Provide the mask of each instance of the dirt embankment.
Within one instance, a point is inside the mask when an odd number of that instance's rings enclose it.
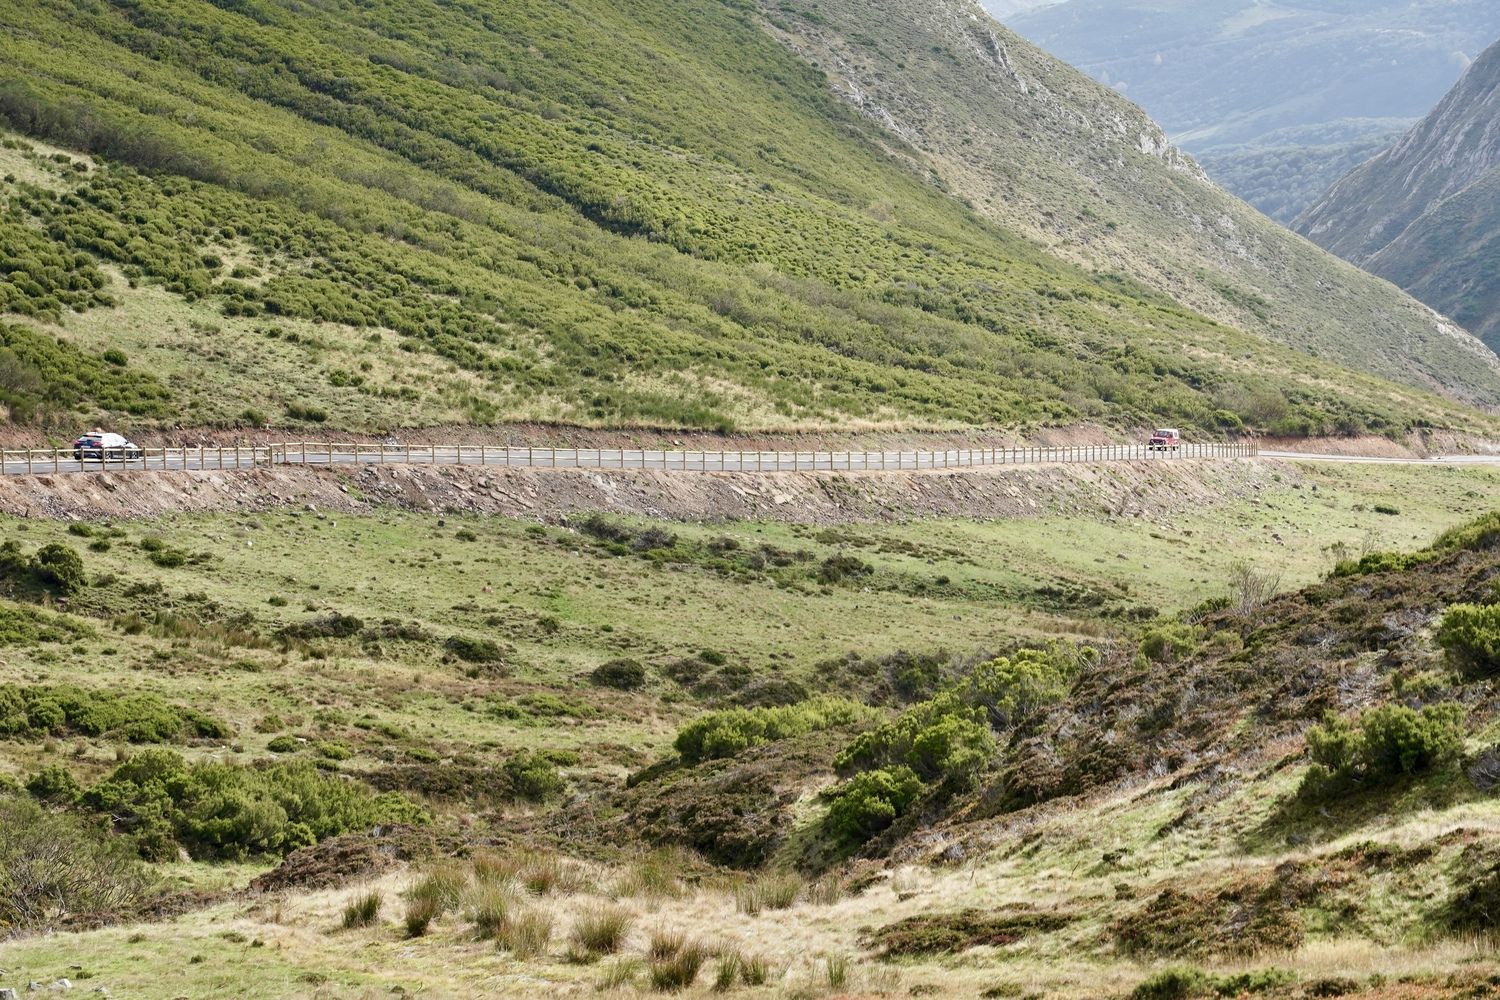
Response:
[[[393,465],[333,469],[298,467],[217,472],[142,472],[0,477],[0,513],[16,516],[90,520],[148,518],[170,513],[259,511],[311,505],[321,511],[358,513],[385,506],[427,513],[473,513],[552,521],[577,513],[600,511],[682,520],[764,520],[824,524],[929,517],[1013,518],[1051,514],[1092,514],[1103,517],[1160,517],[1255,493],[1271,484],[1273,471],[1295,480],[1296,473],[1271,463],[1227,461],[1054,466],[955,472],[893,473],[790,473],[759,475]]]

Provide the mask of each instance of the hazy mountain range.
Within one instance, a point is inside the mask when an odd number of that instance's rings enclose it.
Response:
[[[1022,35],[1137,102],[1164,126],[1174,142],[1200,159],[1218,182],[1284,222],[1289,220],[1342,173],[1423,116],[1453,84],[1471,60],[1500,35],[1500,4],[1485,0],[1074,0],[1017,11],[1004,0],[992,0],[991,11]]]

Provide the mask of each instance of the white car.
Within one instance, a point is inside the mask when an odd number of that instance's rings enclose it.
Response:
[[[143,455],[143,449],[119,434],[94,430],[81,435],[73,444],[73,452],[75,460],[94,459],[98,460],[115,459],[119,460],[140,459]]]

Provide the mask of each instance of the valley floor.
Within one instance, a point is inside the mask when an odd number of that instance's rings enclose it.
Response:
[[[207,714],[215,734],[165,741],[191,765],[301,762],[410,797],[430,811],[433,825],[339,858],[312,848],[307,872],[287,874],[274,855],[155,861],[154,876],[197,901],[161,904],[176,915],[0,942],[0,989],[71,979],[74,991],[104,987],[112,997],[530,996],[650,991],[664,961],[704,947],[698,993],[728,974],[744,995],[1124,996],[1164,968],[1191,965],[1198,985],[1143,995],[1488,996],[1500,977],[1492,945],[1431,932],[1452,877],[1500,832],[1500,800],[1447,785],[1396,788],[1370,806],[1287,819],[1302,768],[1299,737],[1267,745],[1210,775],[1174,768],[1018,811],[952,815],[895,845],[888,861],[862,860],[791,878],[796,902],[781,909],[774,875],[742,871],[625,836],[626,780],[670,756],[679,728],[710,709],[819,696],[879,701],[861,665],[941,650],[965,663],[1058,638],[1107,646],[1227,591],[1244,572],[1294,590],[1371,551],[1410,551],[1500,505],[1500,469],[1225,462],[1191,469],[1041,471],[989,477],[913,477],[903,488],[836,476],[789,476],[761,506],[715,509],[651,476],[620,477],[566,502],[520,471],[485,487],[438,472],[339,477],[325,473],[118,477],[83,488],[0,484],[0,534],[28,552],[56,542],[80,551],[89,581],[33,628],[24,605],[0,601],[0,687],[60,685],[147,697]],[[89,790],[146,749],[117,732],[28,735],[0,737],[0,791],[58,767]],[[1225,905],[1242,909],[1243,947],[1128,951],[1131,926],[1169,886],[1183,890],[1179,921],[1217,924]],[[774,843],[763,873],[809,859],[806,831],[834,777],[816,740],[784,806],[797,831]],[[530,753],[554,763],[566,789],[532,804],[493,785],[502,763]],[[415,938],[406,931],[407,896],[458,850],[445,876],[468,886]],[[507,946],[475,933],[474,897],[497,867],[507,872]],[[601,914],[618,914],[624,929],[610,949],[588,950],[570,935]],[[1313,882],[1322,894],[1312,908],[1261,905],[1276,886]],[[343,927],[349,902],[376,891],[384,904],[368,926]],[[515,944],[517,913],[552,928],[540,947]],[[954,481],[1004,501],[966,518]],[[601,666],[641,664],[640,684],[601,683]],[[752,749],[742,759],[777,769],[780,750]],[[1498,735],[1489,721],[1468,737],[1474,752]],[[1297,922],[1283,945],[1261,923]],[[246,888],[269,871],[275,891]]]

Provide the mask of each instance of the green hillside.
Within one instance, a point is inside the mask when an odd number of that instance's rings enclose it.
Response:
[[[0,111],[15,131],[0,152],[5,326],[5,398],[15,417],[68,423],[72,411],[124,411],[140,423],[321,423],[355,428],[525,420],[705,427],[1034,425],[1088,419],[1126,426],[1165,419],[1190,426],[1397,432],[1417,424],[1468,420],[1435,399],[1344,371],[1200,317],[1121,273],[1090,273],[968,211],[924,165],[888,153],[888,138],[836,100],[823,73],[777,43],[748,4],[645,0],[629,4],[199,2],[67,3],[57,0],[12,10],[1,30]],[[1457,395],[1500,400],[1496,363],[1458,350],[1448,387]],[[1400,366],[1391,337],[1413,333],[1394,320],[1388,339],[1348,350],[1388,373]],[[1439,385],[1425,368],[1412,381]]]
[[[1116,271],[1079,268],[971,212],[908,152],[892,157],[889,137],[836,100],[823,73],[774,40],[751,5],[648,0],[627,4],[198,2],[194,0],[71,3],[58,0],[11,10],[0,29],[0,112],[14,131],[0,151],[0,304],[1,390],[14,418],[68,424],[101,409],[144,424],[319,423],[355,428],[526,420],[728,428],[1023,425],[1093,419],[1124,426],[1165,419],[1201,429],[1244,424],[1294,432],[1466,423],[1467,412],[1206,320]],[[1339,357],[1465,398],[1500,400],[1495,360],[1454,343],[1425,343],[1423,365],[1407,364],[1402,345],[1429,339],[1396,316],[1381,339],[1355,328]]]

